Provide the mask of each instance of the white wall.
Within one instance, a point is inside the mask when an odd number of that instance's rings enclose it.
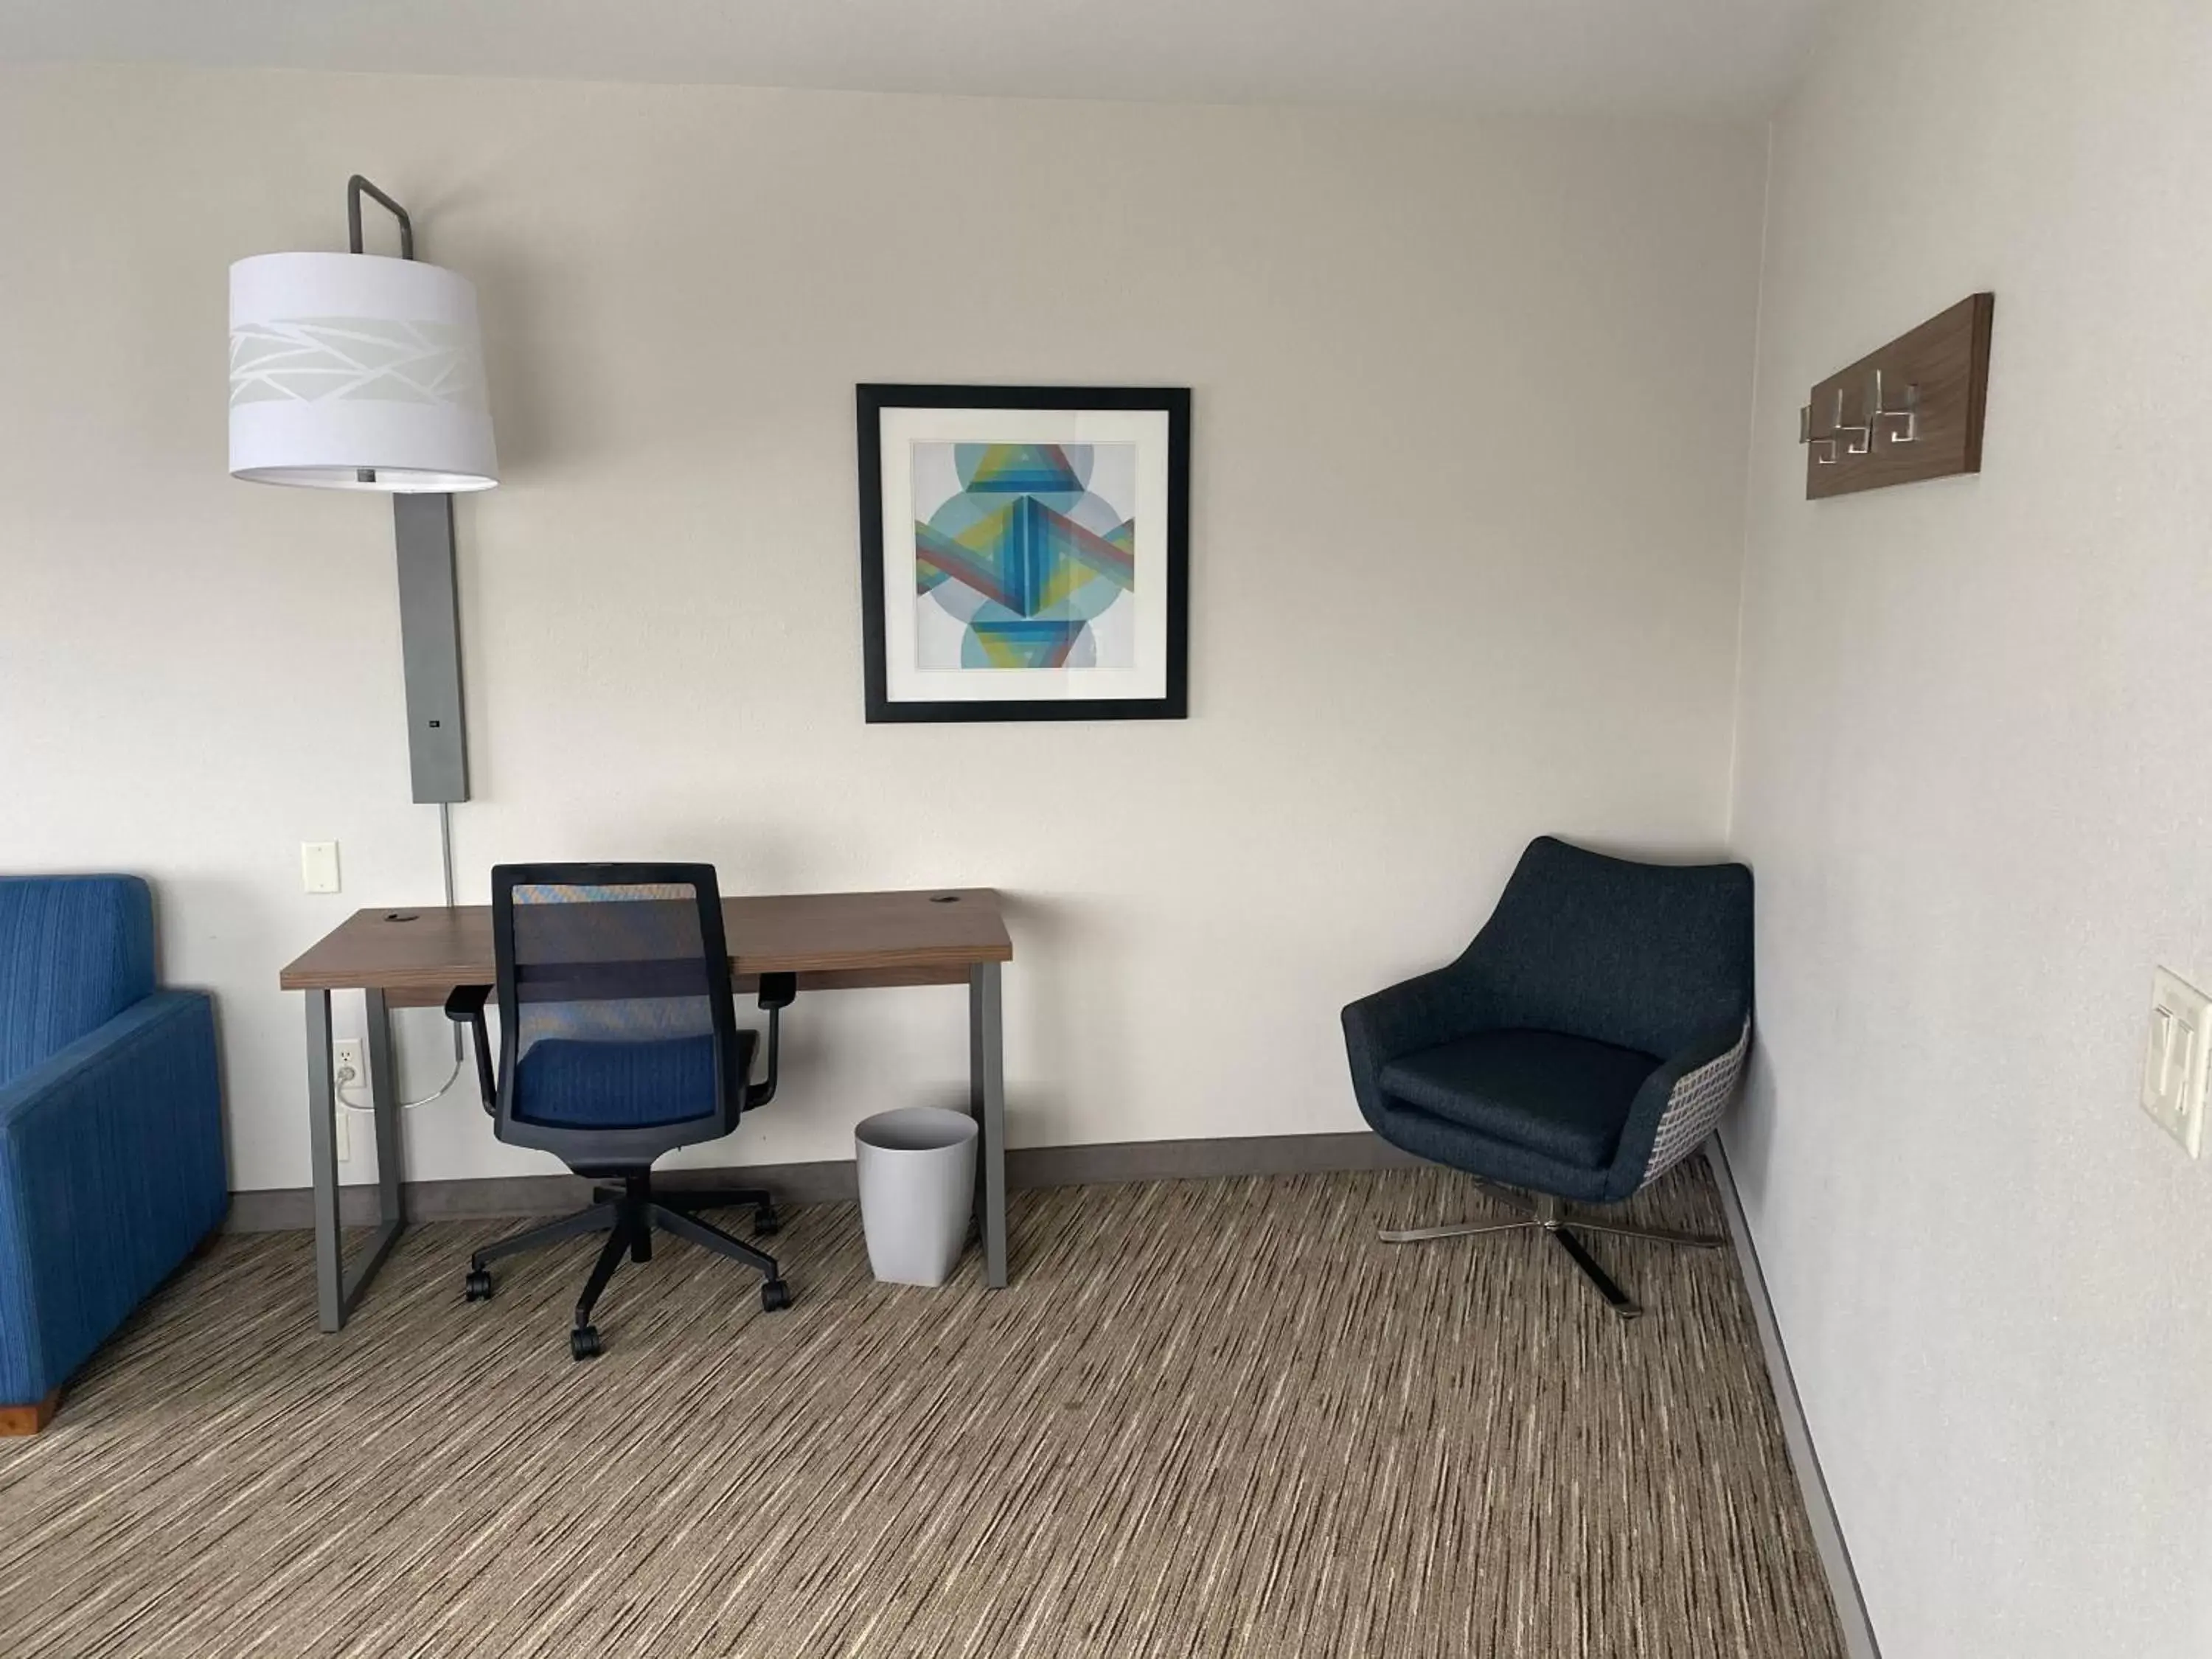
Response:
[[[712,858],[736,890],[994,884],[1010,894],[1018,957],[1006,981],[1012,1139],[1034,1144],[1355,1128],[1335,1016],[1341,1002],[1462,944],[1527,837],[1545,829],[1638,847],[1711,848],[1723,836],[1763,140],[1756,131],[1693,125],[1486,124],[1358,114],[198,71],[10,71],[0,88],[0,868],[136,868],[158,884],[166,975],[220,994],[236,1186],[307,1180],[298,1002],[275,989],[278,967],[356,907],[435,897],[435,813],[408,803],[388,513],[374,500],[237,485],[224,475],[226,264],[249,252],[343,246],[343,179],[364,170],[416,211],[423,254],[478,282],[507,482],[459,507],[463,613],[477,800],[456,811],[464,897],[481,900],[496,860],[634,855]],[[870,728],[861,721],[852,398],[856,380],[1188,383],[1195,395],[1192,714],[1188,722]],[[862,1112],[941,1091],[965,1075],[958,991],[810,998],[793,1013],[790,1088],[718,1160],[836,1156]],[[465,1088],[410,1119],[410,1172],[428,1178],[546,1167],[493,1145]],[[303,896],[296,848],[310,837],[343,843],[343,894]],[[403,1015],[408,1088],[443,1073],[440,1021]]]
[[[1766,244],[1734,834],[1760,881],[1760,1050],[1752,1098],[1729,1142],[1814,1435],[1887,1659],[2200,1659],[2212,1650],[2212,1164],[2191,1164],[2136,1106],[2154,964],[2212,985],[2212,703],[2202,689],[2212,626],[2212,10],[2154,0],[2087,5],[1861,0],[1840,11],[1816,70],[1778,125]],[[1998,295],[1983,475],[1808,504],[1795,411],[1814,382],[1960,297],[1984,287]]]

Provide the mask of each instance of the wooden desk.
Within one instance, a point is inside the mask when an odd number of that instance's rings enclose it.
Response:
[[[441,1005],[454,986],[492,983],[495,978],[489,906],[381,908],[359,911],[281,972],[280,988],[305,993],[319,1311],[324,1330],[338,1330],[405,1226],[398,1108],[394,1098],[389,1011],[395,1006]],[[988,1286],[1006,1285],[1003,1050],[1000,969],[1013,954],[994,890],[969,889],[872,893],[728,897],[723,901],[726,933],[740,989],[752,989],[762,973],[796,973],[800,993],[864,988],[965,984],[969,987],[969,1109],[981,1121],[978,1206]],[[368,1057],[380,1200],[379,1237],[349,1273],[342,1264],[330,993],[348,988],[367,994]]]

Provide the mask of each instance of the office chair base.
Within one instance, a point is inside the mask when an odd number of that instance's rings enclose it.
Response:
[[[764,1311],[776,1311],[789,1306],[793,1297],[774,1257],[732,1236],[696,1213],[702,1209],[751,1206],[756,1232],[774,1233],[780,1225],[770,1194],[760,1189],[690,1189],[655,1194],[648,1171],[624,1176],[621,1185],[603,1184],[594,1188],[595,1204],[576,1213],[501,1239],[475,1251],[464,1285],[470,1302],[489,1299],[496,1289],[489,1264],[500,1259],[596,1231],[607,1236],[575,1308],[570,1341],[571,1357],[580,1362],[604,1352],[604,1342],[592,1318],[595,1304],[625,1257],[640,1263],[651,1261],[653,1233],[663,1231],[754,1269],[763,1275],[761,1298]]]
[[[1409,1243],[1504,1232],[1541,1231],[1559,1245],[1615,1315],[1625,1322],[1639,1317],[1644,1310],[1589,1253],[1575,1230],[1579,1229],[1689,1248],[1725,1249],[1727,1238],[1594,1220],[1584,1217],[1567,1218],[1558,1199],[1540,1194],[1529,1198],[1477,1180],[1476,1186],[1520,1213],[1516,1219],[1403,1229],[1382,1229],[1377,1236],[1383,1243]]]
[[[771,1194],[758,1188],[687,1188],[659,1194],[660,1202],[687,1210],[752,1207],[754,1212],[751,1224],[756,1237],[772,1237],[780,1231],[781,1220]],[[603,1184],[593,1188],[594,1203],[619,1200],[625,1190],[622,1186]]]

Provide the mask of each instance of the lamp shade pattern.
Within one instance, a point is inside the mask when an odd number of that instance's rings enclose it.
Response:
[[[490,488],[498,479],[473,287],[455,272],[416,261],[354,254],[278,253],[240,260],[230,268],[230,472],[250,481],[342,489],[445,493]]]

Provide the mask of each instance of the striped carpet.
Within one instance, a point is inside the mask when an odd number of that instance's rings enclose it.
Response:
[[[608,1353],[581,1366],[567,1357],[565,1322],[594,1242],[507,1264],[495,1301],[471,1307],[459,1294],[467,1249],[510,1224],[442,1224],[411,1232],[344,1334],[316,1332],[306,1235],[224,1237],[151,1304],[81,1376],[43,1437],[0,1443],[0,1655],[570,1658],[591,1655],[1172,1659],[1199,1656],[1376,1659],[1839,1659],[1842,1652],[1731,1255],[1605,1240],[1595,1249],[1651,1312],[1620,1327],[1547,1243],[1529,1237],[1383,1247],[1376,1225],[1449,1219],[1484,1206],[1447,1172],[1425,1170],[1034,1191],[1013,1195],[1014,1289],[890,1289],[871,1282],[852,1206],[792,1209],[776,1243],[798,1304],[765,1316],[750,1274],[672,1240],[618,1275],[599,1314]],[[1693,1160],[1634,1206],[1659,1224],[1718,1228],[1710,1174]]]

